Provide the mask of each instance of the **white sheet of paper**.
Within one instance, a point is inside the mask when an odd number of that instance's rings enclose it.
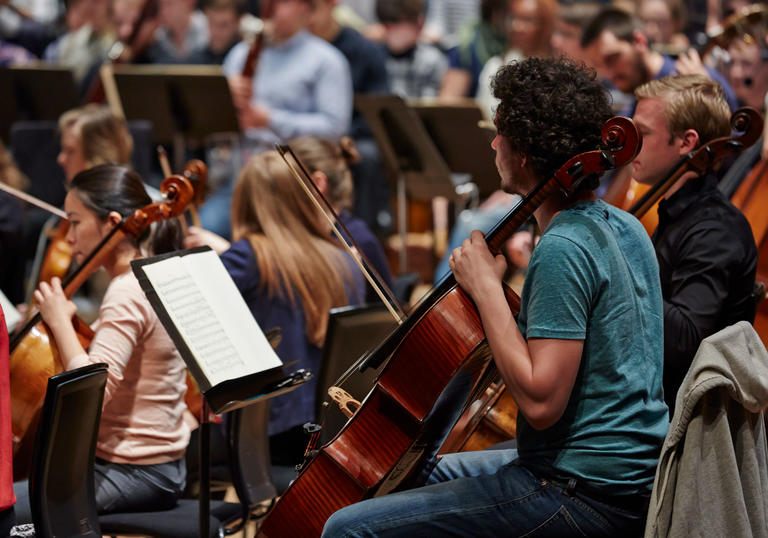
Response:
[[[142,267],[174,323],[212,386],[226,380],[264,371],[282,364],[253,317],[243,298],[215,252],[207,251],[165,259]]]

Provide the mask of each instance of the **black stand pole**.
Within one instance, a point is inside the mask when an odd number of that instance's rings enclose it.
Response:
[[[199,534],[200,538],[209,538],[210,492],[210,424],[209,419],[210,411],[207,400],[201,394],[202,404],[200,431],[200,445],[199,449],[200,455],[200,476],[199,509]]]

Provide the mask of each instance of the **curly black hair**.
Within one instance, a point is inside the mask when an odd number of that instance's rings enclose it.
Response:
[[[506,65],[499,69],[492,81],[493,95],[500,100],[494,121],[498,132],[508,140],[510,148],[524,155],[533,172],[542,179],[549,178],[570,158],[580,153],[598,149],[601,142],[601,127],[612,115],[607,93],[597,80],[595,72],[582,64],[578,65],[567,59],[541,58],[534,57]]]

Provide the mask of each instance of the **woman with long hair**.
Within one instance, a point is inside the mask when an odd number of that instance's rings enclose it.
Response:
[[[126,236],[107,257],[102,265],[111,279],[94,326],[95,335],[87,353],[80,343],[71,323],[77,308],[64,294],[60,280],[56,278],[49,284],[41,283],[35,295],[42,317],[54,335],[64,368],[71,369],[97,362],[108,363],[109,369],[96,453],[95,480],[97,505],[100,512],[156,510],[172,507],[184,488],[186,473],[183,457],[189,438],[189,428],[183,419],[186,368],[175,346],[161,324],[130,268],[130,262],[147,255],[142,245],[145,239]],[[123,218],[152,203],[138,175],[127,167],[115,165],[99,165],[77,174],[72,180],[65,201],[65,209],[71,225],[66,239],[72,246],[74,259],[80,263]],[[149,239],[149,252],[156,255],[180,247],[180,232],[177,220],[160,221]]]
[[[276,151],[268,151],[253,157],[241,171],[234,190],[231,213],[233,243],[201,230],[194,230],[184,243],[189,246],[207,243],[220,253],[222,260],[262,330],[281,329],[281,341],[275,351],[285,363],[295,362],[295,368],[305,368],[316,374],[319,370],[330,308],[362,302],[364,294],[364,281],[350,258],[331,237],[330,226],[313,204]],[[269,431],[273,461],[281,463],[297,463],[306,444],[301,425],[314,419],[316,383],[311,381],[293,391],[271,400]]]
[[[392,289],[392,276],[382,245],[364,221],[351,211],[354,199],[354,182],[349,166],[359,161],[359,155],[352,139],[344,137],[339,143],[316,137],[305,136],[290,140],[289,145],[299,159],[306,167],[316,185],[333,207],[339,219],[383,281],[386,286]],[[380,301],[379,295],[368,285],[365,299],[368,304]]]

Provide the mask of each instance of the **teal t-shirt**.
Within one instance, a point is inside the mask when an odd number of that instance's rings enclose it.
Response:
[[[599,200],[578,203],[553,218],[533,253],[522,293],[518,324],[525,338],[584,339],[584,349],[576,381],[564,414],[552,427],[539,431],[533,428],[518,414],[518,448],[521,461],[533,471],[557,479],[574,478],[609,494],[628,495],[651,490],[658,457],[668,426],[668,410],[663,398],[662,378],[663,356],[663,314],[658,265],[650,239],[640,223],[634,217]]]

